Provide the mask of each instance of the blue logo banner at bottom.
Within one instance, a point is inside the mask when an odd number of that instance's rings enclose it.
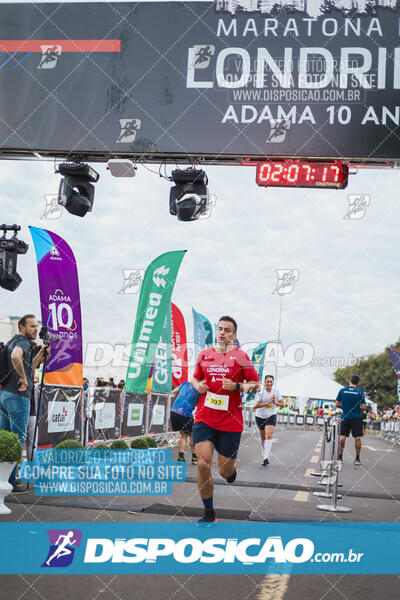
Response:
[[[0,547],[0,574],[41,574],[52,573],[75,574],[127,574],[131,573],[144,574],[262,574],[268,573],[285,574],[400,574],[400,523],[359,522],[333,523],[216,523],[203,528],[193,523],[50,523],[4,523],[0,525],[2,543]]]

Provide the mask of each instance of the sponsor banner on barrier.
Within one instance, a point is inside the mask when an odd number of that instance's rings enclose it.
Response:
[[[218,523],[208,528],[200,528],[194,523],[3,523],[2,528],[2,543],[0,549],[0,574],[94,574],[98,573],[131,574],[190,574],[194,573],[215,574],[265,574],[269,573],[314,574],[399,574],[400,523]]]
[[[168,399],[168,395],[158,394],[151,394],[149,406],[149,432],[154,433],[164,433],[167,429],[167,419]]]
[[[141,436],[147,432],[148,408],[147,397],[147,393],[139,394],[135,394],[127,391],[124,395],[124,404],[122,421],[121,426],[121,436],[126,437],[130,437]]]
[[[115,404],[108,403],[104,403],[101,410],[96,410],[95,415],[95,430],[104,430],[113,428],[115,424],[116,408]]]
[[[82,433],[82,408],[81,404],[82,394],[82,388],[76,387],[69,387],[45,384],[43,390],[41,403],[38,414],[38,447],[53,446],[66,439],[76,439],[81,441]],[[38,397],[38,387],[35,392]]]
[[[96,440],[105,440],[118,439],[120,436],[121,420],[121,390],[108,388],[95,388],[91,402],[91,414],[89,422],[89,442]]]
[[[143,426],[144,405],[142,404],[129,403],[127,410],[127,423],[128,427],[135,426]]]
[[[67,401],[50,401],[48,404],[48,433],[55,433],[72,431],[74,430],[75,414],[75,404]]]

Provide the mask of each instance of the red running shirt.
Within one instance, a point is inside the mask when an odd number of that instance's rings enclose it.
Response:
[[[232,391],[224,390],[222,386],[223,377],[239,383],[246,381],[259,381],[259,377],[248,355],[239,348],[235,347],[230,351],[226,353],[217,353],[213,347],[204,350],[199,354],[193,377],[200,381],[205,381],[211,393],[220,396],[220,400],[211,399],[211,402],[219,402],[227,407],[222,410],[205,406],[207,394],[200,394],[195,415],[195,422],[203,422],[211,427],[222,431],[239,432],[243,431],[243,421],[240,392],[236,390]],[[223,401],[221,397],[228,397]]]

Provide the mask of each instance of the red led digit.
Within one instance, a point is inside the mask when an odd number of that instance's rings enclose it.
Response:
[[[280,176],[282,173],[283,169],[283,165],[280,163],[276,163],[274,167],[274,170],[271,177],[271,180],[278,183],[280,180],[281,179]]]
[[[299,167],[297,164],[293,164],[288,168],[287,181],[293,183],[297,181],[299,176]]]
[[[271,164],[269,163],[263,163],[259,172],[259,180],[265,182],[269,180],[270,179],[271,171]]]
[[[305,181],[309,181],[310,179],[312,168],[309,164],[303,164],[302,167],[303,168],[307,170],[306,176],[305,177]]]
[[[324,167],[323,172],[322,178],[322,182],[326,182],[327,181],[328,167]]]
[[[333,180],[335,183],[339,181],[339,177],[340,171],[339,167],[336,165],[334,165],[330,167],[335,173]]]

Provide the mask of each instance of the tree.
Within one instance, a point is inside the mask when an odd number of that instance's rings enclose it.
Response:
[[[354,366],[349,366],[336,370],[333,376],[336,382],[344,386],[348,385],[351,375],[356,374],[360,376],[360,387],[364,390],[368,397],[372,402],[376,402],[379,410],[392,406],[397,403],[397,377],[390,358],[387,347],[381,354],[371,355],[367,358],[358,360]],[[390,346],[390,347],[400,350],[400,338],[396,343]]]

